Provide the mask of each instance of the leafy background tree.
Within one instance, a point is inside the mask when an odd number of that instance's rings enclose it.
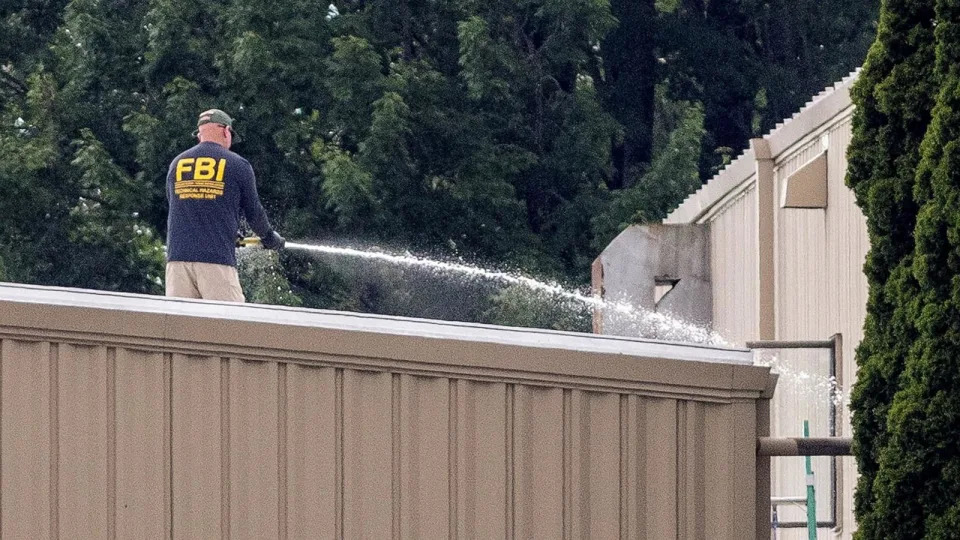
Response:
[[[658,220],[758,134],[798,108],[812,94],[860,64],[874,32],[877,2],[865,0],[515,0],[511,1],[335,0],[330,4],[292,0],[265,3],[248,0],[8,0],[0,8],[0,276],[13,281],[161,293],[166,209],[163,181],[170,159],[193,142],[190,137],[198,111],[217,106],[234,114],[244,141],[236,149],[254,164],[263,201],[277,227],[288,239],[404,251],[530,273],[584,289],[592,260],[614,235],[631,223]],[[427,273],[288,251],[241,261],[244,284],[251,301],[587,330],[587,313],[551,314],[546,300],[494,284],[463,284]]]

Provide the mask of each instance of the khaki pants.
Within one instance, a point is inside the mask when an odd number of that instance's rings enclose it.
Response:
[[[226,265],[196,262],[169,261],[166,266],[166,296],[188,298],[195,298],[235,302],[246,302],[239,281],[236,267]]]

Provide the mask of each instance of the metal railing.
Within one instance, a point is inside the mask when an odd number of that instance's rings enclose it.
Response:
[[[828,406],[828,437],[810,438],[788,437],[759,437],[757,441],[757,456],[768,457],[809,456],[851,456],[851,438],[837,437],[838,408],[834,400],[830,398]],[[836,334],[828,340],[807,340],[777,341],[773,340],[751,341],[746,343],[747,348],[757,350],[790,349],[825,349],[829,351],[828,376],[839,382],[837,375],[838,367],[842,357],[842,335]],[[830,461],[830,515],[828,520],[815,522],[818,528],[835,528],[840,514],[838,488],[840,480],[836,458]],[[785,504],[801,502],[806,505],[806,497],[771,497],[771,508]],[[786,521],[776,524],[780,528],[803,528],[809,525],[804,521]]]

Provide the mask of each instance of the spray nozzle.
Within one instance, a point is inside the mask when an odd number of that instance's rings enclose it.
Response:
[[[256,247],[261,246],[261,240],[259,237],[255,236],[246,237],[238,236],[236,243],[237,247]]]

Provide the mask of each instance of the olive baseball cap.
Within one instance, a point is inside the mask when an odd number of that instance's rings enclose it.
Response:
[[[197,127],[210,123],[222,125],[229,128],[233,135],[233,142],[240,142],[241,139],[232,126],[234,121],[227,113],[219,109],[210,109],[200,113],[198,118]]]

